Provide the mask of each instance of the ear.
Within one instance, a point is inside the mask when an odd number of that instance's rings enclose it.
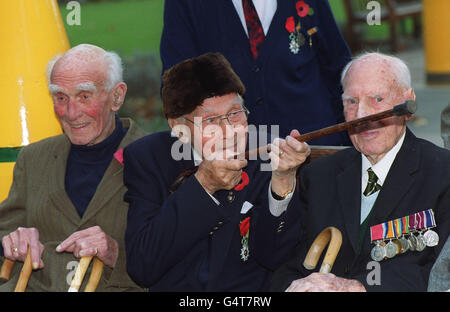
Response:
[[[112,110],[114,111],[118,111],[122,105],[124,101],[127,90],[127,86],[125,82],[120,82],[113,88],[111,92],[113,101],[112,102]]]
[[[191,137],[191,132],[189,127],[183,122],[181,118],[168,118],[168,123],[170,127],[175,134],[178,138],[178,139],[184,143],[188,143],[190,141]]]
[[[405,101],[407,100],[411,100],[415,101],[416,100],[416,96],[413,88],[409,88],[403,93],[403,97]],[[414,115],[407,115],[406,117],[406,121],[408,121],[413,118]]]

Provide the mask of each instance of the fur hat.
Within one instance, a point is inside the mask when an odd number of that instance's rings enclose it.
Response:
[[[232,93],[236,93],[243,96],[245,92],[245,88],[241,80],[233,70],[230,64],[222,54],[218,53],[207,53],[197,57],[186,60],[175,65],[166,71],[163,76],[163,85],[162,92],[163,110],[166,118],[176,118],[190,113],[195,110],[197,106],[201,105],[205,99],[216,96],[221,96]]]

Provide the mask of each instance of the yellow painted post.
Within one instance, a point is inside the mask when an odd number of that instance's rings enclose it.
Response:
[[[450,84],[450,20],[449,16],[450,8],[450,0],[423,0],[424,28],[424,39],[426,59],[426,69],[427,83]]]
[[[56,0],[0,0],[0,72],[0,94],[2,94],[0,121],[0,201],[6,198],[12,181],[12,171],[17,153],[19,148],[47,137],[62,133],[61,128],[53,110],[53,104],[48,90],[46,78],[46,66],[48,61],[57,54],[65,51],[70,48],[65,29]]]

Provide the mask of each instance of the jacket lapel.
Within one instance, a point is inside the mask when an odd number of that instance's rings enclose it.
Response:
[[[58,210],[59,209],[72,223],[78,225],[80,218],[75,208],[65,190],[65,176],[67,160],[70,149],[70,143],[68,139],[65,135],[61,135],[61,141],[57,143],[51,153],[52,157],[53,165],[50,166],[48,176],[50,189],[49,194],[50,199]]]
[[[351,245],[356,254],[358,250],[359,238],[361,203],[361,170],[362,162],[360,153],[355,150],[354,156],[349,160],[348,165],[344,167],[341,173],[337,177],[337,183],[338,195],[344,219],[345,225]]]
[[[418,170],[420,162],[420,153],[415,143],[415,136],[407,129],[406,136],[403,145],[399,151],[391,167],[378,197],[372,209],[373,211],[371,219],[369,224],[377,224],[388,221],[387,219],[395,207],[397,207],[414,182],[413,174]]]
[[[87,208],[83,216],[81,225],[85,224],[102,209],[108,206],[105,204],[123,188],[126,188],[123,184],[123,166],[119,163],[117,159],[113,158],[98,186],[96,191]],[[123,148],[138,138],[146,134],[135,126],[134,122],[129,119],[121,119],[124,128],[129,128],[125,136],[121,142],[118,149],[122,149]]]

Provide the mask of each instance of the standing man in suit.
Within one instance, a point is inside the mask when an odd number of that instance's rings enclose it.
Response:
[[[252,291],[267,290],[272,272],[284,261],[295,246],[299,236],[298,211],[298,198],[295,186],[296,170],[310,153],[309,145],[296,141],[292,136],[299,135],[295,129],[286,139],[276,139],[269,154],[271,171],[264,171],[261,161],[244,159],[240,156],[249,142],[247,136],[247,110],[242,99],[245,89],[239,77],[235,74],[227,60],[220,53],[208,53],[198,57],[183,61],[170,69],[163,75],[164,85],[162,92],[164,113],[172,130],[151,134],[129,145],[124,152],[124,182],[128,189],[124,199],[130,204],[126,237],[127,262],[129,275],[140,285],[154,291]],[[170,187],[180,173],[198,164],[198,170],[176,189]]]
[[[395,116],[349,130],[350,137],[355,147],[338,152],[329,157],[317,160],[302,170],[300,180],[303,235],[294,257],[274,274],[273,289],[280,291],[426,291],[430,270],[450,232],[450,152],[422,139],[416,138],[406,126],[406,122],[411,116]],[[410,84],[410,76],[408,68],[400,59],[377,53],[368,53],[357,58],[346,66],[342,75],[344,114],[348,121],[389,109],[402,102],[416,99]],[[301,266],[307,251],[316,236],[327,226],[335,226],[342,232],[343,242],[333,267],[332,274],[312,273]],[[407,237],[418,244],[397,246],[396,253],[388,254],[388,246],[383,243],[395,245],[396,241],[375,242],[386,252],[387,258],[381,252],[381,258],[371,251],[376,246],[370,241],[380,235],[382,239],[395,236],[392,231],[402,229],[399,225],[392,228],[390,220],[410,220]],[[434,212],[436,231],[441,239],[436,247],[424,247],[420,232],[411,235],[413,228],[419,229],[422,212],[430,209]],[[372,280],[368,264],[376,258],[379,264],[379,282]],[[403,231],[396,231],[399,237],[406,232],[407,227],[403,225]],[[374,231],[381,225],[383,230],[379,234]],[[432,221],[431,215],[425,222]]]
[[[81,44],[49,62],[48,76],[50,92],[53,98],[55,112],[65,133],[33,143],[21,150],[15,165],[13,183],[7,199],[0,204],[0,234],[2,238],[1,255],[16,261],[24,261],[29,246],[31,253],[32,266],[35,271],[31,275],[27,289],[33,291],[67,291],[79,258],[85,256],[97,256],[105,265],[102,277],[98,286],[99,291],[141,290],[126,273],[124,239],[127,205],[123,200],[125,189],[122,179],[122,169],[120,151],[128,144],[146,134],[129,119],[120,119],[116,113],[123,103],[127,88],[122,79],[121,58],[115,52],[107,52],[96,46]],[[7,291],[14,289],[21,267],[16,265],[11,279],[0,286],[0,290]]]
[[[343,121],[340,79],[340,73],[351,58],[351,54],[336,24],[327,0],[195,0],[165,0],[164,23],[160,49],[163,71],[183,60],[208,52],[219,52],[225,56],[236,73],[242,80],[246,88],[245,102],[250,112],[248,123],[256,125],[279,125],[279,137],[286,137],[293,128],[303,133],[326,127]],[[346,132],[342,132],[310,141],[309,144],[320,145],[352,145]]]

